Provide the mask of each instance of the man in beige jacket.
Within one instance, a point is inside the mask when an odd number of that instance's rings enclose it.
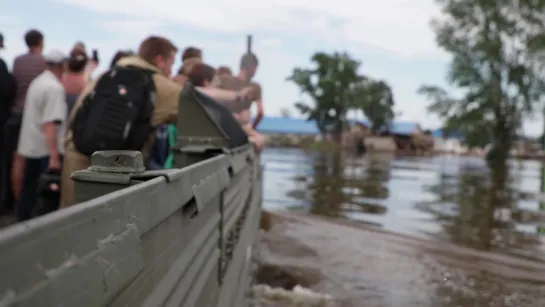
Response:
[[[156,72],[153,76],[156,90],[155,105],[151,121],[152,126],[156,127],[165,124],[176,124],[178,112],[179,96],[182,86],[170,79],[171,71],[177,51],[176,47],[167,38],[152,36],[143,41],[139,48],[138,55],[126,57],[119,60],[116,66],[133,66]],[[72,130],[68,128],[65,140],[65,155],[63,164],[61,186],[61,207],[66,207],[74,204],[74,185],[70,177],[73,172],[90,167],[90,157],[79,153],[76,149],[72,139]],[[221,90],[212,88],[196,88],[200,91],[223,103],[233,102],[242,99],[247,99],[254,96],[254,90],[249,87],[238,92]],[[77,111],[81,106],[84,99],[94,90],[97,78],[89,83],[81,94],[72,111],[68,120],[69,126],[73,123]],[[154,140],[155,132],[150,135],[148,142],[141,150],[146,160],[150,147]]]

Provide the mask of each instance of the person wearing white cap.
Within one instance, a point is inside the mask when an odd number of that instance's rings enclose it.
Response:
[[[17,152],[25,159],[22,190],[16,206],[17,217],[19,221],[30,219],[38,198],[37,193],[40,176],[45,172],[56,172],[60,174],[60,170],[62,163],[62,157],[64,150],[63,139],[67,114],[67,108],[64,89],[61,81],[64,71],[67,57],[62,51],[52,50],[44,56],[48,68],[33,80],[30,85],[27,94]],[[59,198],[40,199],[38,214],[45,214],[57,209],[59,204]]]

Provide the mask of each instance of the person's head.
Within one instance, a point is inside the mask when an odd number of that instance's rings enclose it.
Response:
[[[130,56],[133,56],[134,54],[135,53],[129,50],[118,50],[112,59],[110,66],[110,68],[113,68],[117,63],[120,59]]]
[[[232,72],[230,68],[226,66],[219,66],[217,70],[217,74],[221,76],[226,75],[231,76],[232,74]]]
[[[189,59],[196,58],[202,59],[202,50],[201,50],[198,48],[190,46],[185,49],[184,50],[182,53],[182,62],[184,62]]]
[[[192,68],[187,77],[190,82],[195,86],[205,87],[209,87],[215,75],[216,71],[213,67],[203,63],[196,63]]]
[[[34,29],[30,29],[32,30],[27,31],[24,37],[25,41],[26,44],[29,49],[30,52],[36,52],[40,53],[43,51],[44,43],[44,39],[43,34],[39,31]]]
[[[240,64],[240,69],[242,73],[243,71],[247,79],[251,79],[255,75],[258,64],[258,60],[256,55],[250,52],[248,52],[242,56]]]
[[[44,56],[47,67],[47,69],[60,79],[62,76],[65,70],[65,66],[67,59],[66,55],[61,51],[56,49],[49,52]]]
[[[153,65],[163,72],[164,75],[169,76],[171,75],[172,66],[175,60],[175,56],[177,52],[177,47],[169,40],[165,38],[157,36],[150,36],[141,43],[138,51],[138,55],[142,58],[149,63]]]
[[[4,49],[4,38],[1,32],[0,34],[0,49]]]
[[[178,72],[178,74],[186,76],[188,76],[192,69],[196,64],[202,63],[202,62],[200,58],[189,58],[184,61],[181,67]]]
[[[73,50],[79,49],[80,50],[84,52],[86,51],[86,48],[84,43],[80,41],[79,41],[77,42],[76,42],[73,48]]]
[[[82,48],[75,47],[71,52],[68,59],[68,71],[72,72],[73,73],[82,73],[84,70],[87,64],[88,60],[88,58],[84,50],[80,49]]]

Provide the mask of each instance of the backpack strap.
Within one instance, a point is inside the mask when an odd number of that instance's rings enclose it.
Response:
[[[152,76],[158,73],[159,72],[150,69],[141,67],[134,65],[128,65],[126,66],[117,66],[120,67],[125,67],[134,69],[139,70],[146,73],[147,74],[151,76]]]

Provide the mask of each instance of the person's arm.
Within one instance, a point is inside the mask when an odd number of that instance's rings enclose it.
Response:
[[[60,169],[60,157],[57,146],[57,122],[48,122],[43,124],[43,132],[47,147],[48,147],[49,156],[49,160],[48,169]]]
[[[12,70],[12,74],[15,78],[16,73],[19,71],[19,61],[20,63],[19,57],[18,57],[13,60]]]
[[[256,101],[257,109],[257,113],[252,125],[253,129],[256,129],[263,117],[264,116],[263,103],[261,99],[259,99]]]
[[[14,92],[15,90],[13,97],[14,99],[17,95],[17,91],[19,86],[16,76],[16,73],[19,69],[19,63],[18,58],[15,58],[13,62],[11,75],[11,79],[13,83],[14,87]],[[7,70],[7,67],[6,68]]]
[[[240,101],[250,101],[255,100],[255,88],[251,86],[248,86],[239,91],[235,91],[222,89],[213,87],[195,87],[198,91],[209,96],[219,102],[224,104],[228,103],[232,103]]]
[[[240,96],[239,92],[235,91],[221,89],[217,88],[209,87],[196,87],[196,89],[200,92],[209,96],[214,99],[220,103],[231,103],[240,100]]]
[[[154,114],[152,118],[152,125],[158,125],[168,123],[176,124],[178,113],[179,97],[182,87],[174,81],[160,74],[155,74],[154,79],[156,87],[156,91],[157,95],[156,100],[156,105],[154,110]],[[253,91],[249,87],[244,89],[239,92],[207,87],[208,88],[197,87],[196,89],[200,92],[216,100],[217,102],[226,104],[236,102],[252,95]],[[71,114],[75,114],[73,110]]]
[[[262,91],[261,87],[258,83],[252,82],[253,83],[249,86],[252,86],[254,90],[253,93],[254,97],[253,97],[256,103],[257,107],[257,113],[252,124],[252,128],[254,129],[258,126],[264,115],[262,96]]]
[[[83,77],[83,78],[86,83],[89,81],[90,81],[92,73],[95,71],[98,66],[98,62],[95,61],[91,59],[87,64],[84,70]]]
[[[60,169],[60,157],[58,148],[57,129],[59,129],[59,125],[66,121],[66,116],[67,110],[64,91],[62,87],[51,87],[43,98],[45,98],[42,119],[42,128],[49,154],[49,162],[48,169]]]

